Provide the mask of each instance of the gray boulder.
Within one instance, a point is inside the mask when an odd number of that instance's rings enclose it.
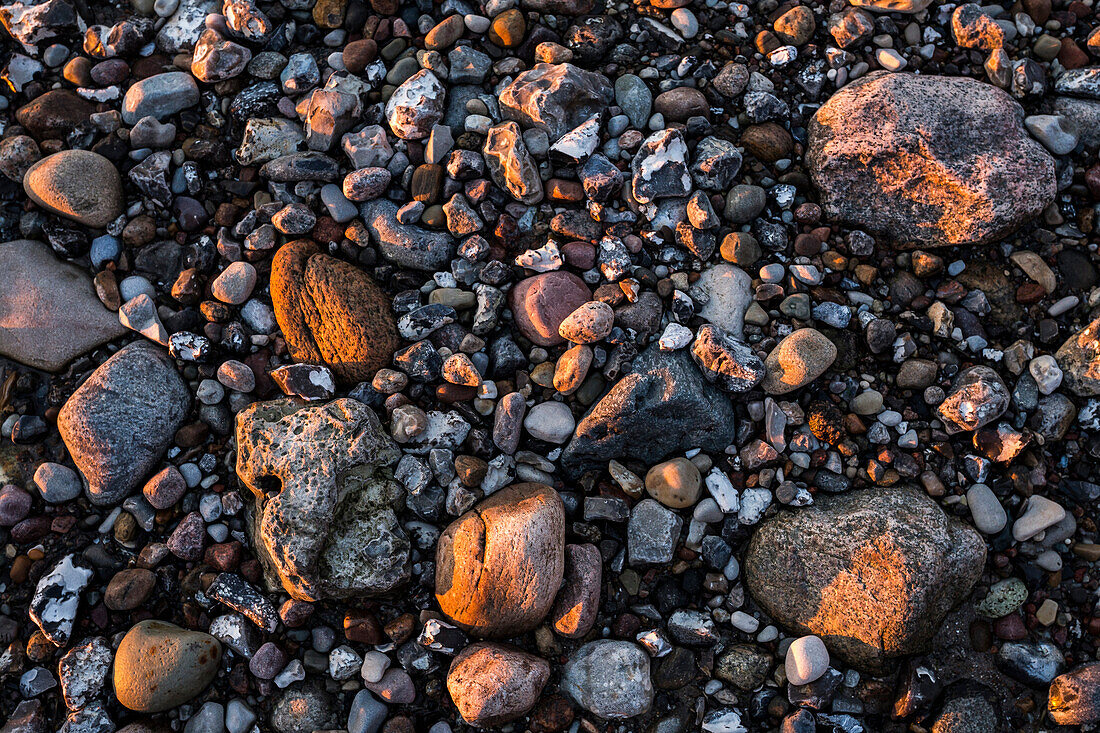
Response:
[[[58,260],[45,244],[28,240],[17,240],[0,244],[0,354],[33,367],[54,372],[60,371],[74,358],[127,332],[116,316],[109,312],[96,297],[89,276],[78,267]]]
[[[62,438],[75,464],[87,482],[86,491],[93,504],[112,505],[120,502],[141,485],[142,480],[158,464],[190,409],[192,395],[165,351],[145,342],[136,342],[122,349],[103,364],[74,392],[59,412],[57,423]]]
[[[399,525],[395,511],[404,501],[404,490],[393,479],[391,468],[401,453],[370,408],[354,399],[344,398],[322,405],[309,405],[289,398],[252,404],[237,415],[237,477],[254,493],[257,502],[253,532],[262,563],[292,597],[302,600],[380,595],[393,590],[410,578],[409,539]]]
[[[562,462],[567,473],[573,477],[588,468],[605,464],[610,459],[625,456],[653,463],[675,451],[698,447],[711,451],[722,451],[734,440],[734,412],[730,401],[720,390],[703,379],[686,351],[663,352],[653,345],[634,361],[634,373],[624,376],[578,423],[574,436],[563,453]]]
[[[855,665],[878,675],[888,669],[891,659],[923,651],[949,609],[966,597],[984,568],[985,543],[972,527],[949,517],[925,493],[910,489],[892,488],[852,492],[834,496],[819,495],[817,504],[794,511],[784,511],[761,524],[750,541],[744,564],[746,585],[755,599],[772,618],[795,633],[820,635],[832,653]]]
[[[584,709],[603,718],[623,719],[646,713],[651,707],[654,695],[648,655],[637,645],[629,641],[602,639],[588,643],[576,650],[564,666],[561,688]]]
[[[1055,197],[1056,185],[1053,157],[1024,130],[1022,107],[1000,88],[972,79],[901,73],[874,72],[842,89],[817,111],[809,126],[807,164],[829,218],[887,235],[903,245],[935,246],[986,243],[1002,238],[1042,212]]]

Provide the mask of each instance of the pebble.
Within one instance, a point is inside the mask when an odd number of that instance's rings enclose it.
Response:
[[[34,481],[45,501],[52,504],[60,504],[72,500],[81,494],[82,486],[80,478],[76,472],[65,466],[54,463],[47,462],[40,465],[34,473]]]
[[[1066,515],[1066,510],[1058,504],[1040,495],[1034,495],[1028,499],[1024,513],[1013,523],[1012,532],[1014,540],[1021,542],[1030,539],[1038,534],[1062,521]]]
[[[978,530],[985,534],[992,535],[999,534],[1007,524],[1007,513],[994,493],[987,485],[978,483],[971,486],[966,493],[967,503],[972,515],[974,523]]]
[[[803,328],[795,331],[780,342],[769,354],[765,360],[766,375],[763,381],[763,389],[769,394],[778,395],[787,393],[807,385],[826,371],[834,362],[837,356],[836,346],[820,332],[811,328]]]
[[[454,658],[447,675],[447,688],[463,720],[476,727],[496,727],[522,716],[533,708],[550,676],[550,666],[546,661],[533,655],[496,644],[482,642],[469,645]]]
[[[257,273],[255,267],[248,263],[242,261],[230,263],[215,279],[211,285],[211,292],[218,300],[233,305],[239,305],[244,303],[252,293],[257,281]]]
[[[95,229],[102,229],[121,214],[123,209],[122,186],[118,172],[108,159],[94,152],[82,150],[65,150],[43,158],[28,169],[23,179],[23,187],[28,197],[46,210],[73,220],[77,223]],[[98,182],[91,190],[84,183],[89,180]]]
[[[675,509],[693,506],[698,500],[701,492],[702,478],[698,468],[687,458],[677,458],[654,465],[645,476],[645,489],[652,497],[668,507]]]
[[[572,654],[564,667],[561,685],[563,691],[575,700],[582,708],[602,718],[617,719],[631,718],[648,712],[653,703],[654,693],[651,681],[649,656],[633,642],[602,639],[587,643]]]
[[[829,669],[830,659],[828,651],[824,643],[820,637],[812,635],[798,637],[788,647],[785,659],[785,671],[788,682],[792,685],[803,685],[810,684],[818,680]]]

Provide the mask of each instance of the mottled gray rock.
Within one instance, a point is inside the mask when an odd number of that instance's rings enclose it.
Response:
[[[426,69],[422,69],[401,84],[392,94],[386,105],[386,116],[392,132],[399,138],[415,140],[428,137],[433,126],[441,120],[444,115],[446,91],[442,84],[432,72]]]
[[[978,80],[899,73],[875,72],[841,89],[816,113],[810,124],[806,161],[814,183],[820,189],[825,213],[834,219],[888,235],[901,244],[931,246],[990,242],[1001,238],[1040,213],[1053,200],[1056,190],[1053,157],[1023,129],[1023,109],[1003,90]]]
[[[115,316],[105,309],[96,296],[89,277],[80,267],[57,260],[45,244],[28,240],[18,240],[0,244],[0,354],[33,367],[50,371],[60,371],[74,358],[126,332]]]
[[[392,477],[391,467],[401,455],[372,410],[362,403],[345,397],[323,405],[305,405],[296,400],[284,399],[252,404],[237,415],[237,475],[255,495],[258,504],[253,532],[262,561],[293,597],[303,600],[356,597],[390,592],[409,578],[409,540],[398,524],[395,509],[403,503],[404,491]]]
[[[578,423],[574,437],[563,452],[562,463],[566,473],[574,477],[587,468],[605,464],[610,459],[626,456],[652,463],[675,451],[697,447],[712,451],[722,451],[732,442],[734,434],[734,412],[728,398],[717,388],[704,380],[686,351],[663,352],[653,345],[634,360],[634,372],[623,377]]]
[[[199,91],[194,78],[186,72],[177,71],[162,73],[137,81],[127,90],[122,106],[123,121],[128,125],[133,125],[146,116],[150,116],[159,121],[180,111],[198,104],[200,99]]]
[[[58,666],[58,674],[67,707],[71,710],[79,710],[98,697],[103,687],[112,659],[112,648],[105,637],[92,637],[73,647],[60,660]]]
[[[815,505],[785,512],[763,522],[753,535],[743,564],[747,589],[772,618],[794,632],[821,636],[832,653],[852,664],[880,674],[895,658],[922,651],[951,607],[967,596],[984,568],[985,543],[972,527],[949,517],[925,493],[903,487],[852,492],[835,496],[819,495]]]
[[[447,232],[427,230],[411,224],[401,224],[397,219],[398,206],[386,199],[374,199],[361,204],[360,211],[366,225],[384,257],[399,266],[430,271],[446,269],[454,255],[455,245],[453,238]]]
[[[604,718],[621,719],[633,717],[647,712],[652,705],[654,694],[650,673],[649,657],[639,646],[629,641],[602,639],[584,645],[575,651],[564,667],[561,685],[563,690],[587,711]]]
[[[662,564],[671,561],[684,522],[677,514],[653,499],[647,497],[633,507],[628,525],[628,550],[631,565]]]
[[[136,342],[122,349],[103,364],[74,392],[59,412],[57,423],[62,438],[75,464],[87,482],[86,490],[90,500],[97,505],[112,505],[120,502],[141,485],[142,481],[161,459],[190,409],[192,395],[165,351],[144,342]]]

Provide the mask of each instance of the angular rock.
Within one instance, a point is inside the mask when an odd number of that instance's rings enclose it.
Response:
[[[708,381],[716,384],[727,392],[736,393],[749,391],[764,378],[766,371],[764,364],[749,345],[734,338],[718,327],[705,323],[697,331],[691,350],[692,359],[699,367],[703,375]]]
[[[874,72],[843,88],[818,110],[810,124],[806,161],[828,217],[890,236],[902,246],[932,246],[988,243],[1007,235],[1038,214],[1053,200],[1056,190],[1053,157],[1023,129],[1023,108],[999,88],[976,80],[900,73]]]
[[[1100,722],[1100,662],[1092,662],[1057,677],[1053,681],[1050,687],[1047,707],[1049,716],[1059,725],[1079,725]]]
[[[752,280],[746,272],[736,266],[725,264],[718,264],[704,270],[691,288],[690,295],[698,305],[697,314],[726,332],[735,339],[743,338],[744,315],[753,298]]]
[[[1063,385],[1077,397],[1091,397],[1100,395],[1100,318],[1097,318],[1065,341],[1055,354],[1055,358],[1063,373]]]
[[[950,434],[965,431],[973,431],[1001,416],[1008,408],[1010,399],[1009,392],[999,375],[989,367],[978,365],[964,370],[958,374],[947,397],[936,409],[936,414],[944,423],[946,431]]]
[[[564,507],[556,490],[542,484],[526,483],[514,485],[496,492],[449,525],[438,541],[436,556],[436,598],[444,615],[466,631],[480,637],[514,636],[530,630],[546,618],[564,575]]]
[[[73,359],[123,334],[126,330],[98,299],[86,273],[74,265],[58,260],[45,244],[29,240],[18,240],[0,244],[0,354],[33,367],[53,372],[61,371]]]
[[[377,370],[389,365],[394,352],[401,346],[389,298],[366,272],[352,265],[322,253],[312,240],[298,240],[282,246],[272,260],[270,286],[273,308],[291,354],[297,361],[327,365],[341,382],[351,383],[371,380]]]
[[[405,492],[393,478],[391,469],[401,454],[371,409],[355,399],[343,398],[324,405],[309,405],[290,398],[252,404],[237,414],[237,476],[254,493],[257,503],[254,532],[260,557],[290,595],[299,600],[317,601],[323,598],[348,598],[389,593],[408,579],[410,543],[397,521],[396,509],[402,505]]]
[[[678,129],[670,128],[654,132],[645,140],[631,161],[632,181],[632,192],[635,199],[642,203],[649,203],[661,198],[685,197],[691,192],[692,180],[688,170],[688,149],[682,133]]]
[[[166,622],[150,619],[135,624],[124,637],[115,655],[113,677],[115,695],[122,705],[137,712],[154,713],[173,708],[195,697],[211,682],[217,673],[221,656],[221,644],[213,637],[202,632],[187,630]]]
[[[141,485],[142,481],[161,459],[190,409],[192,395],[168,355],[156,347],[143,342],[136,342],[122,349],[103,364],[71,395],[59,412],[57,420],[58,429],[74,463],[86,480],[89,499],[96,505],[112,505],[120,502]]]
[[[92,637],[75,646],[67,652],[58,663],[58,674],[67,707],[71,710],[79,710],[98,697],[108,674],[113,655],[109,642],[103,637]]]
[[[51,570],[40,577],[29,606],[29,615],[49,641],[58,646],[65,646],[72,633],[80,604],[81,594],[88,585],[94,573],[84,560],[73,555],[67,555],[57,562]]]
[[[433,126],[442,119],[445,108],[446,89],[431,71],[422,69],[402,83],[392,94],[386,105],[386,117],[392,132],[401,139],[416,140],[428,137]]]
[[[537,166],[531,157],[524,142],[518,125],[514,122],[506,122],[489,129],[483,149],[488,171],[496,184],[507,191],[512,197],[524,204],[533,205],[542,200],[544,193],[543,186]]]
[[[33,201],[50,212],[70,219],[91,228],[98,229],[105,227],[122,213],[123,205],[121,182],[117,169],[108,159],[94,152],[83,150],[65,150],[43,158],[29,168],[23,179],[24,190]],[[88,181],[94,181],[97,185],[89,186]]]
[[[563,452],[562,463],[568,475],[577,475],[586,468],[604,464],[610,459],[626,456],[652,463],[675,451],[699,447],[709,451],[722,451],[732,442],[734,434],[734,412],[728,398],[718,389],[704,380],[685,351],[663,352],[653,345],[634,360],[634,372],[623,377],[578,423],[574,437]]]
[[[888,668],[892,659],[922,651],[950,608],[967,596],[984,568],[985,543],[972,527],[949,517],[926,494],[911,489],[891,488],[851,492],[834,496],[817,495],[816,504],[780,514],[762,523],[751,538],[743,567],[748,590],[771,617],[795,633],[820,635],[831,652],[848,662],[877,674]]]
[[[533,708],[550,676],[550,666],[545,660],[524,652],[497,644],[481,642],[469,645],[453,659],[447,677],[447,688],[463,720],[476,727],[496,727],[522,716]]]
[[[515,80],[501,91],[499,101],[504,118],[514,120],[526,127],[535,127],[547,131],[551,144],[594,115],[603,112],[614,99],[614,92],[608,80],[602,75],[584,70],[569,63],[556,64],[538,63],[532,68],[518,75]]]
[[[360,211],[366,225],[383,256],[398,266],[429,271],[446,269],[454,255],[456,245],[448,232],[427,230],[415,225],[400,223],[397,218],[398,206],[386,199],[375,199],[361,204]]]

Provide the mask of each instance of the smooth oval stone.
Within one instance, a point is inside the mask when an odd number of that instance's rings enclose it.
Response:
[[[36,203],[48,211],[66,217],[91,228],[102,229],[123,212],[121,182],[117,169],[108,159],[94,152],[83,150],[65,150],[46,157],[34,164],[27,172],[23,181],[25,192]]]
[[[447,678],[447,688],[463,719],[475,727],[495,727],[524,715],[534,706],[550,675],[550,665],[539,657],[508,647],[491,643],[475,643],[465,648],[452,662]]]
[[[212,681],[217,672],[221,654],[221,644],[217,639],[205,633],[187,630],[165,622],[151,619],[140,622],[130,629],[120,644],[115,656],[113,678],[116,696],[122,705],[137,712],[154,713],[173,708],[195,697]]]
[[[142,118],[150,116],[158,120],[162,120],[182,110],[198,104],[200,99],[199,91],[194,78],[188,72],[174,71],[155,75],[134,83],[127,91],[122,104],[122,114],[124,122],[128,125],[134,125]]]
[[[825,336],[813,328],[803,328],[794,332],[781,341],[768,356],[765,361],[767,373],[762,386],[767,394],[785,394],[808,384],[825,372],[837,357],[837,347]]]

